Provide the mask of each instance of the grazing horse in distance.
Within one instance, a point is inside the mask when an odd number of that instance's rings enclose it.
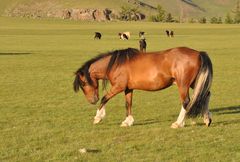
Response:
[[[123,32],[123,34],[125,34],[128,38],[129,40],[131,35],[130,33],[131,32]]]
[[[128,40],[129,39],[127,35],[123,33],[119,33],[118,36],[119,34],[120,39],[124,40]]]
[[[130,32],[124,32],[122,33],[118,33],[118,34],[120,37],[120,39],[125,40],[131,39],[130,38]]]
[[[174,31],[171,31],[170,33],[170,37],[174,37]]]
[[[106,88],[106,81],[111,82],[111,89],[102,97],[100,105],[94,118],[94,124],[98,123],[105,117],[105,105],[111,98],[124,91],[126,103],[126,118],[120,126],[125,127],[133,125],[134,120],[131,109],[132,103],[133,90],[138,89],[138,90],[155,91],[164,89],[174,84],[177,85],[182,107],[176,122],[172,123],[171,128],[177,128],[184,127],[184,121],[186,116],[191,117],[203,116],[204,122],[207,126],[210,126],[212,119],[208,107],[210,96],[210,90],[213,74],[212,63],[206,52],[201,52],[185,47],[180,47],[169,49],[164,51],[144,53],[132,48],[117,50],[100,55],[85,62],[75,73],[75,79],[73,85],[75,92],[82,90],[87,100],[92,104],[96,104],[99,99],[99,80],[103,80],[103,88]],[[189,89],[193,87],[193,92],[191,100],[189,96]],[[162,113],[160,109],[158,113]]]
[[[95,39],[101,39],[102,35],[100,32],[95,32],[94,40]]]
[[[145,32],[140,31],[139,34],[139,38],[142,38],[144,36]]]
[[[170,32],[167,30],[165,31],[167,36],[169,37],[170,36]]]
[[[140,50],[142,52],[146,52],[147,42],[146,44],[146,39],[144,38],[145,39],[141,39],[139,40]]]

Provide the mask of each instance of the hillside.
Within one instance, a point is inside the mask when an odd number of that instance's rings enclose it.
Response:
[[[38,15],[36,17],[51,17],[52,13],[61,12],[66,9],[104,9],[109,8],[115,12],[119,12],[122,6],[128,6],[138,8],[139,11],[143,13],[147,16],[152,15],[156,13],[156,8],[159,4],[168,12],[172,13],[174,17],[178,18],[180,17],[184,19],[196,18],[203,17],[203,16],[209,18],[215,16],[220,17],[225,17],[227,13],[231,11],[234,7],[236,3],[236,0],[213,0],[209,1],[195,0],[146,0],[142,1],[138,0],[90,0],[86,1],[72,0],[0,0],[0,15],[9,16],[23,16],[34,17],[33,15]]]

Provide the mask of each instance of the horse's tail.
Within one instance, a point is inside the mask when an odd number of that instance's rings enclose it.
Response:
[[[201,64],[201,68],[200,66],[199,72],[196,78],[194,88],[193,94],[191,99],[186,109],[187,111],[187,116],[191,117],[195,117],[203,113],[207,106],[208,102],[208,98],[210,95],[210,89],[212,81],[213,75],[213,70],[211,61],[209,57],[206,52],[200,52]]]
[[[81,83],[79,75],[80,75],[78,71],[74,74],[76,75],[73,83],[73,88],[75,92],[78,92],[80,87],[81,87]]]

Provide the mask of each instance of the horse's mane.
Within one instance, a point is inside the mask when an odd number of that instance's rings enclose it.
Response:
[[[89,60],[82,65],[75,73],[76,75],[80,74],[85,76],[87,81],[90,85],[93,85],[93,81],[92,81],[89,73],[89,69],[91,65],[92,64],[101,59],[106,57],[111,56],[110,60],[108,64],[106,72],[105,77],[107,76],[115,64],[117,66],[124,64],[127,60],[132,60],[139,52],[140,51],[134,48],[126,48],[128,49],[117,50],[101,54]],[[103,81],[103,88],[106,88],[106,84],[107,78],[105,78]]]

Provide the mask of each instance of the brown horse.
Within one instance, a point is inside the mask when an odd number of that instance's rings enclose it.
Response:
[[[122,50],[118,50],[100,55],[86,62],[81,68],[76,71],[76,76],[73,85],[76,92],[81,88],[88,101],[92,104],[96,104],[99,99],[98,88],[99,87],[98,80],[103,80],[103,86],[105,87],[106,80],[110,81],[111,87],[109,91],[103,97],[99,108],[94,119],[94,124],[98,123],[105,117],[105,104],[114,96],[121,92],[125,92],[127,118],[122,122],[121,126],[131,126],[134,120],[131,112],[133,91],[134,89],[150,91],[155,91],[163,89],[175,84],[177,85],[182,105],[181,110],[176,122],[172,123],[172,128],[184,127],[184,120],[186,116],[191,117],[195,117],[199,115],[203,116],[205,123],[208,127],[211,123],[211,115],[209,111],[208,106],[210,95],[210,90],[213,73],[211,60],[205,52],[201,52],[185,47],[180,47],[158,52],[142,53],[135,49],[130,48]],[[189,89],[190,87],[194,89],[191,99],[189,97]]]

